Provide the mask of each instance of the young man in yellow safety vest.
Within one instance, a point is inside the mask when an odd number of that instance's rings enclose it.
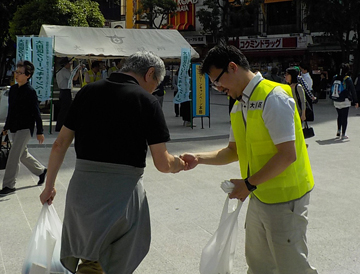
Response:
[[[84,74],[84,78],[82,86],[84,86],[88,84],[102,79],[102,76],[100,70],[100,62],[98,61],[94,61],[91,65],[91,69]]]
[[[245,253],[248,266],[248,274],[272,274],[299,273],[316,274],[317,272],[309,263],[307,259],[308,252],[306,240],[307,216],[310,194],[314,186],[314,182],[307,151],[302,131],[301,122],[289,86],[264,79],[260,73],[255,74],[250,71],[249,63],[240,50],[232,46],[219,46],[210,50],[203,62],[200,72],[208,74],[214,88],[236,99],[230,115],[232,126],[228,146],[217,151],[193,154],[187,153],[180,155],[182,159],[188,163],[188,169],[194,168],[197,164],[220,165],[228,164],[232,162],[239,161],[242,179],[231,179],[235,189],[228,196],[243,201],[250,195],[246,221],[246,236]]]

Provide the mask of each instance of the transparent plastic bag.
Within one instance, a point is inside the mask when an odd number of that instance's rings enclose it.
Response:
[[[45,203],[42,208],[38,221],[33,231],[28,247],[24,263],[23,262],[22,274],[59,274],[57,273],[71,274],[62,265],[60,261],[61,235],[62,227],[62,223],[57,214],[54,207]]]
[[[229,202],[229,197],[227,197],[224,206],[221,217],[219,226],[216,232],[212,236],[202,251],[200,262],[200,274],[230,274],[232,270],[233,266],[233,262],[235,253],[236,242],[238,231],[238,217],[242,204],[241,200],[238,200],[237,206],[232,212],[228,212]]]

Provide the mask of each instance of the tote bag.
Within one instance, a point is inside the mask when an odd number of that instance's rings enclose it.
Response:
[[[233,266],[233,262],[235,253],[236,242],[238,230],[238,216],[242,205],[242,201],[238,200],[237,207],[232,212],[228,212],[229,202],[229,197],[227,197],[224,206],[221,217],[219,226],[217,230],[210,239],[202,251],[200,262],[200,274],[230,274],[232,270]]]
[[[3,136],[1,133],[0,148],[0,170],[2,170],[6,169],[6,166],[9,154],[11,147],[11,143],[7,134],[5,137],[3,142],[2,137]]]
[[[62,228],[62,223],[57,214],[54,207],[45,203],[42,208],[38,221],[34,229],[28,246],[27,253],[24,263],[23,262],[22,274],[50,274],[54,273],[59,274],[61,273],[66,274],[71,274],[62,265],[60,261],[61,234]]]

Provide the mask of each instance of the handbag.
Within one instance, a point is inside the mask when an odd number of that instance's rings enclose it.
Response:
[[[305,127],[303,129],[303,134],[305,139],[310,138],[314,136],[315,136],[315,134],[313,128],[308,126],[308,124],[306,120],[305,123],[304,121]]]
[[[229,197],[227,197],[224,206],[220,220],[219,227],[210,239],[202,251],[200,262],[200,274],[230,274],[233,267],[233,263],[235,252],[236,241],[238,230],[238,216],[242,205],[242,201],[238,200],[237,207],[232,212],[228,213],[229,201]]]
[[[26,258],[25,258],[22,269],[22,274],[45,273],[56,273],[71,274],[62,265],[60,261],[61,236],[62,230],[62,223],[57,214],[53,205],[49,206],[46,202],[42,208],[38,221],[34,229],[28,246]]]
[[[313,109],[308,100],[312,100],[306,95],[305,97],[306,107],[305,111],[306,121],[314,121],[314,114]],[[295,88],[295,92],[297,99],[299,105],[301,106],[301,102],[299,94],[297,90],[299,83]]]
[[[9,139],[8,135],[5,135],[4,142],[2,138],[3,135],[1,133],[0,143],[1,141],[0,154],[0,170],[2,170],[6,169],[6,166],[9,154],[11,147],[11,143]]]

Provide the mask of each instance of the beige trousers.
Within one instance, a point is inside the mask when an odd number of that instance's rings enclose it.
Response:
[[[308,261],[308,251],[306,239],[306,232],[308,221],[307,217],[310,195],[309,193],[297,200],[285,203],[271,205],[262,203],[254,196],[250,199],[246,219],[246,232],[245,253],[248,266],[248,274],[317,274],[316,269],[311,266]]]

